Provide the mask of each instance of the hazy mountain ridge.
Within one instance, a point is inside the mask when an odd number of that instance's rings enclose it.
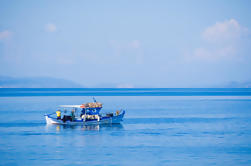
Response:
[[[85,87],[72,81],[63,79],[46,77],[33,77],[17,78],[4,76],[0,76],[0,88],[83,88]]]
[[[225,87],[228,88],[251,88],[251,81],[245,82],[239,82],[233,81],[227,84],[226,85]]]
[[[135,86],[131,84],[102,83],[89,87],[87,87],[69,80],[59,78],[43,77],[16,77],[0,76],[0,88],[146,88],[148,87]],[[233,81],[220,86],[211,86],[212,89],[213,88],[251,88],[251,81],[245,82],[241,82]],[[189,87],[191,88],[195,88],[197,87]],[[211,87],[204,87],[205,88],[210,88]],[[161,88],[159,87],[155,87],[156,88]],[[153,88],[153,87],[149,87],[149,88]],[[198,88],[202,88],[202,87],[198,87]],[[165,88],[167,87],[162,87]],[[178,88],[180,87],[175,87]]]

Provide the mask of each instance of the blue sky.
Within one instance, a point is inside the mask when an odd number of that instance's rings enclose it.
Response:
[[[220,86],[232,81],[242,82],[251,81],[251,2],[247,0],[228,0],[188,1],[184,0],[170,1],[138,1],[132,0],[122,1],[76,1],[52,0],[38,1],[17,1],[0,1],[0,75],[16,77],[51,77],[68,79],[89,87],[93,87],[112,84],[118,87],[205,87]]]

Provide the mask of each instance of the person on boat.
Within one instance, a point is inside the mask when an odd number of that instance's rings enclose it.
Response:
[[[56,111],[58,121],[60,118],[61,120],[61,111],[59,110]]]
[[[84,108],[82,108],[80,117],[83,117],[81,116],[86,114],[86,109]]]
[[[116,116],[117,116],[121,113],[120,112],[118,109],[116,112]]]
[[[71,113],[72,121],[76,120],[75,119],[75,110],[73,108]]]

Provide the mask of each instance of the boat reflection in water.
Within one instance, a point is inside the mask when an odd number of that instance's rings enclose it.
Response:
[[[56,124],[52,125],[48,124],[46,126],[47,130],[51,130],[49,131],[56,129],[57,132],[64,131],[65,129],[65,131],[70,129],[70,130],[74,129],[73,130],[92,131],[95,131],[108,130],[106,131],[111,130],[122,130],[124,129],[122,124],[101,124],[85,125],[54,125]]]

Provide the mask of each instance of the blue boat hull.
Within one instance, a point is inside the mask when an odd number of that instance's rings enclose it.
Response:
[[[110,117],[101,117],[100,120],[95,119],[91,120],[84,121],[84,120],[79,118],[73,121],[69,121],[63,122],[62,120],[55,118],[50,115],[45,115],[46,123],[49,124],[54,124],[71,125],[85,125],[102,124],[119,124],[123,119],[125,112],[124,110],[123,112],[118,115]]]

